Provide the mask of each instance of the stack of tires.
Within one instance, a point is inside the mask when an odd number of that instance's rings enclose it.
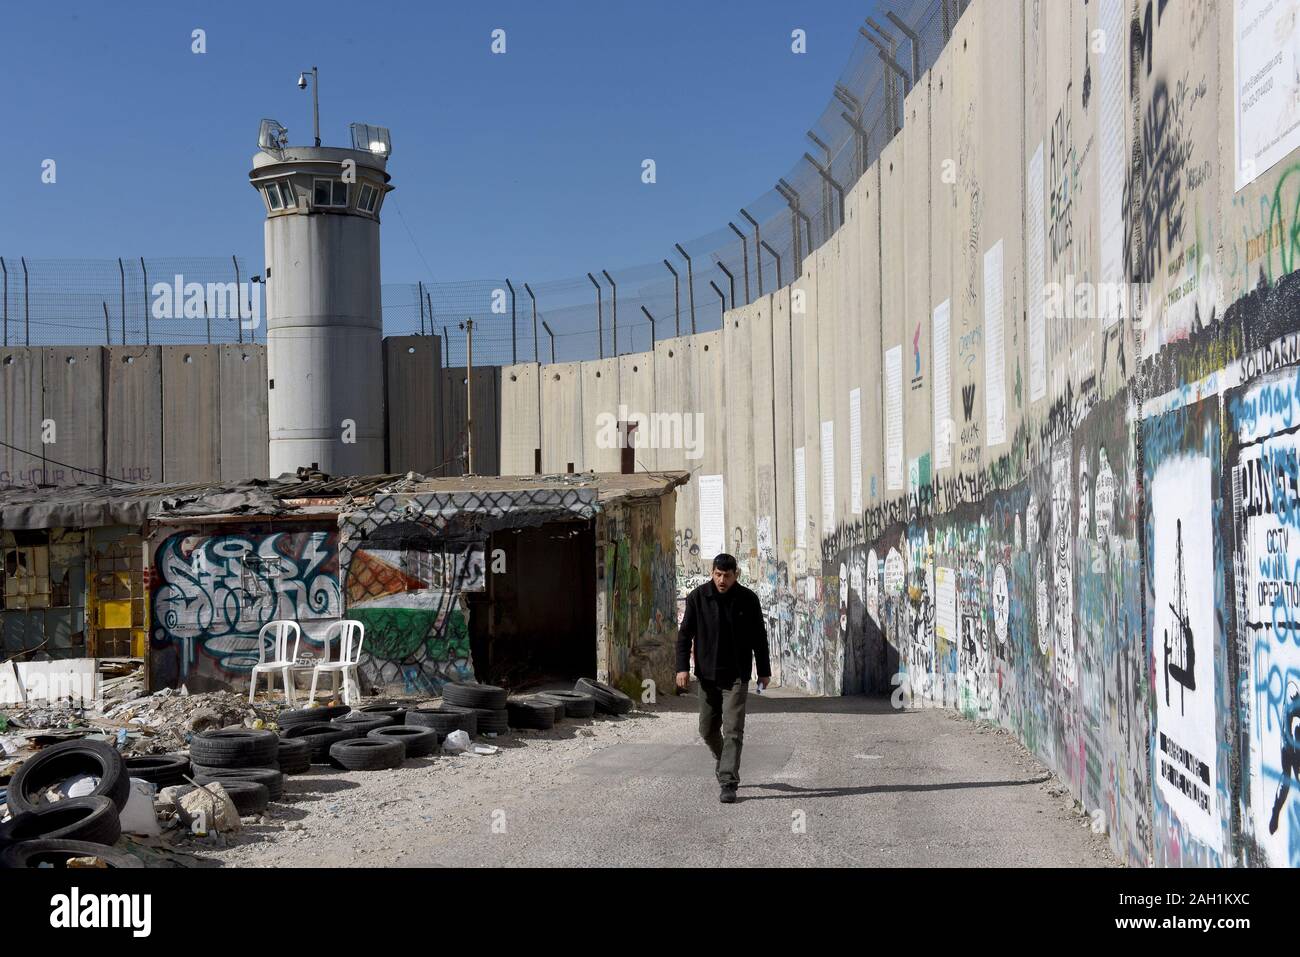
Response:
[[[143,866],[138,858],[112,850],[121,833],[119,814],[130,794],[130,779],[124,758],[110,745],[92,741],[68,741],[47,748],[25,762],[14,775],[7,788],[6,802],[12,818],[0,825],[0,868],[32,868],[44,866],[63,866],[73,857],[97,857],[111,868],[137,868]],[[50,788],[78,774],[87,774],[98,779],[90,795],[47,803],[43,794]]]
[[[555,723],[556,707],[554,703],[540,700],[535,696],[513,697],[508,699],[507,704],[510,728],[545,730],[552,728]]]
[[[321,706],[317,707],[284,710],[277,715],[276,722],[282,733],[291,728],[299,725],[313,723],[326,723],[350,713],[352,709],[347,706]]]
[[[578,691],[550,691],[542,693],[541,697],[556,700],[563,706],[563,717],[570,718],[589,718],[593,716],[596,708],[596,700],[592,695]]]
[[[632,699],[623,692],[604,683],[585,678],[580,678],[575,685],[574,691],[591,696],[594,700],[596,710],[606,714],[619,715],[628,713],[632,710],[633,704]]]
[[[369,771],[400,768],[406,757],[406,746],[401,739],[390,737],[375,737],[365,736],[337,741],[329,747],[329,762],[342,770]]]
[[[169,754],[168,755],[131,756],[125,758],[125,765],[130,776],[153,784],[159,791],[166,787],[186,783],[185,778],[191,771],[189,758],[184,755]]]
[[[393,724],[400,725],[405,724],[405,714],[408,709],[399,705],[388,703],[376,703],[358,708],[359,713],[378,716],[382,714],[391,718]]]
[[[552,694],[543,692],[530,696],[532,700],[550,705],[553,709],[554,723],[558,723],[564,719],[566,715],[566,707],[563,701],[559,698]]]
[[[438,707],[413,709],[406,712],[406,725],[434,729],[438,734],[440,740],[445,739],[447,735],[456,730],[463,730],[472,737],[478,733],[478,714],[475,710],[448,704],[444,704]]]
[[[283,740],[306,743],[309,763],[328,763],[329,748],[336,742],[357,737],[356,730],[326,722],[317,723],[300,723],[283,730],[281,734]]]
[[[359,711],[352,712],[332,719],[329,723],[343,729],[352,731],[354,737],[364,737],[371,730],[393,724],[395,719],[389,714],[366,713]]]
[[[258,814],[265,810],[268,802],[283,795],[284,781],[280,766],[281,737],[272,731],[233,727],[204,732],[190,741],[190,760],[195,782],[201,785],[220,783],[242,816]]]
[[[395,724],[370,730],[365,737],[383,740],[398,741],[403,744],[406,758],[424,757],[435,753],[443,737],[434,728],[400,724]]]
[[[509,716],[507,708],[508,691],[497,686],[465,682],[445,684],[442,689],[443,705],[473,710],[476,715],[475,730],[468,733],[502,733],[509,729]]]

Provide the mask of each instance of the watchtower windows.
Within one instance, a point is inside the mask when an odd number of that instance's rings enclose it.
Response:
[[[314,182],[313,203],[314,207],[328,207],[343,208],[348,206],[348,184],[341,180],[317,178]]]
[[[273,181],[263,188],[270,211],[279,211],[283,209],[292,209],[296,207],[295,195],[291,186],[287,181]]]
[[[368,213],[374,213],[378,196],[378,191],[371,185],[367,183],[362,183],[358,203],[358,208]]]

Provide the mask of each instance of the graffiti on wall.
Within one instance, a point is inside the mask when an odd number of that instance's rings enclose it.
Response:
[[[303,628],[303,651],[319,655],[323,649],[315,642],[329,621],[343,617],[343,601],[339,585],[337,532],[330,530],[218,534],[186,530],[166,537],[155,550],[152,566],[152,594],[151,665],[154,686],[164,687],[197,680],[224,686],[247,678],[258,658],[257,637],[261,626],[277,618],[297,621]]]
[[[1300,419],[1300,379],[1292,368],[1254,383],[1228,402],[1236,439],[1232,469],[1233,506],[1237,554],[1239,633],[1245,691],[1241,704],[1242,722],[1249,736],[1245,792],[1254,826],[1254,837],[1267,864],[1300,867],[1300,580],[1300,445],[1293,428]]]
[[[1223,625],[1226,619],[1222,540],[1216,530],[1221,514],[1217,483],[1221,460],[1218,423],[1219,401],[1213,399],[1150,417],[1142,423],[1146,463],[1147,588],[1149,665],[1155,705],[1151,749],[1155,815],[1164,828],[1157,827],[1155,852],[1166,862],[1207,859],[1219,863],[1228,812],[1227,784],[1219,744],[1227,736],[1218,724],[1227,711],[1219,697],[1226,685]]]

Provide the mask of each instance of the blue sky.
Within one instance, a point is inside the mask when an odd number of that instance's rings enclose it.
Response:
[[[262,205],[246,181],[260,118],[273,117],[289,128],[291,143],[311,142],[311,95],[295,86],[299,69],[320,67],[322,137],[326,145],[346,145],[353,120],[392,128],[394,186],[382,222],[383,280],[388,283],[512,276],[536,281],[660,259],[676,242],[716,229],[788,170],[805,148],[804,132],[816,120],[873,4],[856,0],[628,3],[619,1],[379,4],[325,2],[292,8],[269,4],[101,3],[16,3],[6,10],[0,41],[0,78],[6,92],[0,170],[0,254],[33,258],[107,258],[167,255],[240,256],[260,267]],[[492,29],[507,30],[507,54],[490,54]],[[808,53],[791,53],[790,32],[807,30]],[[641,161],[656,160],[658,183],[641,184]],[[207,53],[191,53],[191,30],[206,30]],[[57,184],[41,183],[41,163],[57,160]]]

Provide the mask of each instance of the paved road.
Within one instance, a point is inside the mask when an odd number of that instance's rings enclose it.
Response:
[[[211,855],[230,865],[414,865],[923,866],[1114,866],[1103,838],[1093,835],[1057,782],[1009,737],[940,711],[897,712],[885,701],[864,698],[812,699],[779,690],[761,697],[751,693],[738,804],[720,805],[710,756],[696,736],[695,698],[672,696],[647,713],[499,739],[505,750],[491,757],[423,759],[398,770],[368,774],[322,771],[290,779],[288,803],[277,807],[268,824],[251,827],[237,845]]]
[[[674,698],[660,706],[647,733],[592,754],[555,783],[520,800],[501,795],[506,833],[482,832],[411,852],[411,864],[501,865],[852,866],[1031,866],[1112,865],[1115,861],[1079,817],[1069,812],[1051,776],[1009,738],[938,711],[898,712],[883,701],[861,698],[815,699],[777,691],[770,696],[750,695],[739,799],[735,805],[720,805],[709,753],[695,735],[695,697]]]
[[[695,695],[668,698],[628,718],[607,718],[499,738],[503,751],[490,757],[418,759],[395,771],[345,773],[323,769],[289,779],[285,803],[273,805],[268,823],[250,827],[228,847],[193,846],[203,856],[232,866],[331,865],[414,866],[982,866],[1116,866],[1103,837],[1094,836],[1059,783],[1010,737],[940,711],[896,711],[884,699],[812,698],[777,689],[761,697],[751,692],[738,803],[720,805],[709,753],[697,737]]]

